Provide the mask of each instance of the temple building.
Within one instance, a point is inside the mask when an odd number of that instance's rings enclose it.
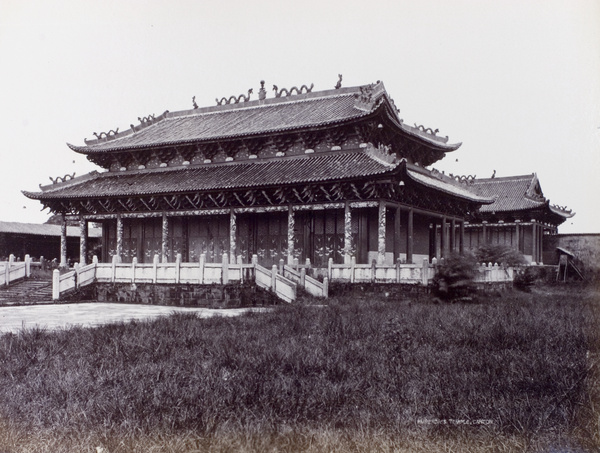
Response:
[[[479,212],[492,214],[488,205],[495,200],[483,190],[476,191],[467,183],[426,168],[460,147],[428,127],[405,124],[382,82],[356,87],[341,87],[341,76],[335,88],[318,92],[305,85],[287,90],[274,86],[270,97],[262,81],[256,100],[251,94],[216,99],[216,105],[200,108],[193,99],[192,109],[144,117],[126,130],[104,132],[80,146],[67,145],[103,169],[83,176],[58,178],[38,192],[23,192],[27,197],[39,200],[45,208],[68,219],[80,220],[81,262],[85,261],[89,221],[103,225],[101,261],[110,261],[115,254],[124,262],[151,262],[156,254],[163,262],[174,261],[179,253],[183,261],[194,262],[204,253],[207,262],[220,262],[226,254],[229,260],[248,262],[255,253],[261,264],[310,260],[313,266],[325,266],[331,257],[336,264],[346,262],[390,264],[419,262],[462,250],[474,240],[472,232],[465,238],[465,222]],[[540,205],[546,223],[554,210]]]
[[[543,262],[544,237],[557,234],[559,225],[575,215],[572,211],[563,206],[552,205],[544,196],[536,173],[522,176],[496,177],[470,180],[473,190],[481,196],[495,199],[492,204],[482,205],[480,209],[474,212],[470,221],[466,226],[466,248],[474,250],[485,244],[496,244],[505,245],[517,250],[522,253],[528,262],[540,264]]]
[[[80,232],[78,226],[67,226],[63,232],[61,225],[12,222],[0,221],[0,261],[4,261],[11,253],[19,260],[24,260],[25,256],[29,255],[36,260],[43,256],[46,260],[61,259],[61,234],[66,236],[66,251],[67,261],[75,262],[80,259]],[[88,231],[87,245],[89,254],[100,248],[102,233],[100,228],[91,227]]]

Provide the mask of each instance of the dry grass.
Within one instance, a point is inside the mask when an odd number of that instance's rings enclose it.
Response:
[[[177,315],[151,322],[47,332],[38,329],[0,336],[0,452],[96,452],[97,446],[105,452],[282,451],[330,452],[413,451],[595,451],[599,446],[599,312],[597,291],[569,286],[507,294],[480,304],[435,304],[425,299],[418,302],[377,300],[359,304],[349,300],[331,300],[328,307],[286,306],[269,312],[233,318],[200,319],[189,315]]]

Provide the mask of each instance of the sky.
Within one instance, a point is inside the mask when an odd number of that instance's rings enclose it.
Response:
[[[369,0],[305,0],[301,2],[222,0],[74,1],[0,0],[0,221],[44,223],[50,215],[39,202],[27,199],[20,191],[37,191],[53,177],[101,169],[67,147],[66,142],[79,145],[96,133],[140,123],[138,117],[190,109],[194,95],[199,106],[215,105],[215,99],[245,93],[253,87],[255,100],[262,79],[279,88],[314,84],[314,91],[332,89],[342,73],[344,87],[383,81],[406,123],[428,126],[462,146],[432,166],[450,173],[481,177],[537,174],[544,194],[553,204],[569,207],[577,214],[559,227],[559,233],[600,233],[600,0],[505,0],[499,1],[463,0]]]

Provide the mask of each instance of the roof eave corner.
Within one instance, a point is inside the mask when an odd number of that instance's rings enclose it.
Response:
[[[30,199],[37,200],[41,199],[40,198],[39,195],[40,193],[31,192],[23,190],[21,190],[21,193],[26,197]]]
[[[71,150],[81,154],[86,154],[86,151],[87,147],[85,146],[78,146],[67,142],[66,144]]]

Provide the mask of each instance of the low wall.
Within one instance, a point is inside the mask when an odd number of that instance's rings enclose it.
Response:
[[[191,284],[159,284],[103,283],[97,282],[68,294],[61,300],[94,300],[100,302],[108,302],[176,306],[183,306],[213,308],[233,308],[251,306],[273,305],[278,303],[276,297],[271,293],[260,288],[253,284],[211,284],[207,285]]]
[[[544,257],[544,264],[558,264],[558,256],[556,250],[557,246],[565,249],[574,254],[575,258],[575,262],[583,272],[589,271],[596,273],[600,273],[600,233],[596,234],[561,234],[544,237],[543,249]]]

